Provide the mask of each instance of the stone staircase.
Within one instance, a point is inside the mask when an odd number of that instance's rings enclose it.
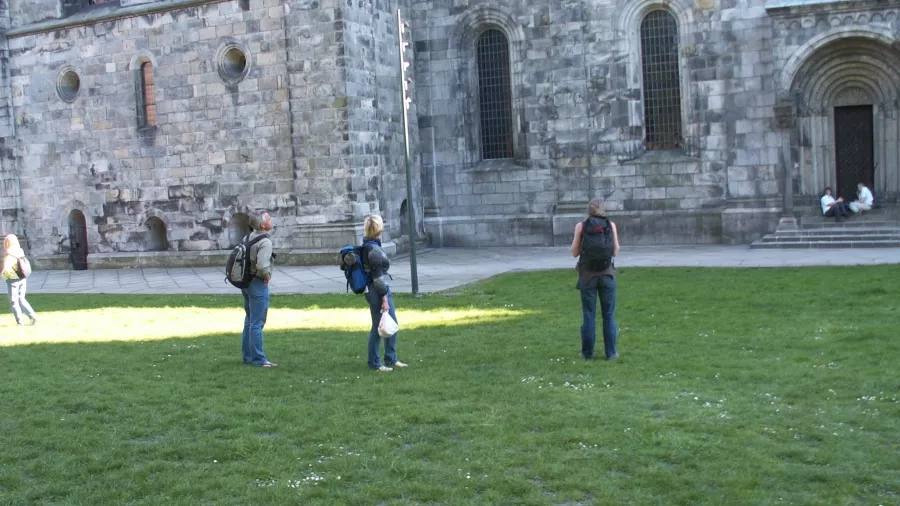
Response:
[[[833,218],[826,218],[820,215],[805,215],[798,218],[799,228],[792,230],[778,230],[752,243],[750,247],[754,249],[803,248],[877,248],[900,247],[900,209],[882,208],[850,218],[838,224]]]

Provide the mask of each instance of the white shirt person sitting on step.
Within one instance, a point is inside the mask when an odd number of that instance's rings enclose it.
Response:
[[[873,194],[861,181],[858,185],[858,192],[857,199],[849,204],[850,210],[857,214],[863,211],[869,211],[872,209],[874,202]]]

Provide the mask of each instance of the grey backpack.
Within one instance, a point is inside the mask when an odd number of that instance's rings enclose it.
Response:
[[[269,234],[263,234],[255,238],[251,241],[248,234],[231,252],[226,262],[225,271],[225,281],[240,289],[247,288],[252,280],[250,253],[250,248],[261,240],[269,238]]]

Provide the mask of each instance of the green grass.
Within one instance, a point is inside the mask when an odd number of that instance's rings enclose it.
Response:
[[[619,362],[580,360],[580,308],[572,270],[507,275],[448,293],[415,298],[398,296],[399,352],[410,368],[387,374],[370,373],[365,364],[367,311],[360,295],[274,296],[264,346],[279,368],[267,370],[241,365],[238,333],[243,317],[239,296],[31,296],[42,322],[36,327],[15,328],[10,314],[0,320],[0,504],[139,504],[143,505],[256,504],[691,504],[897,504],[900,500],[900,309],[900,266],[782,269],[626,269],[619,274]]]

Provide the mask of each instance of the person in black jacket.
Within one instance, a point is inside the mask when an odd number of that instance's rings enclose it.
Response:
[[[573,257],[579,257],[577,286],[581,293],[583,316],[583,323],[581,328],[582,348],[582,356],[587,360],[593,360],[596,336],[596,316],[598,295],[600,301],[603,324],[602,329],[604,340],[604,351],[607,360],[616,360],[619,356],[617,350],[617,327],[614,316],[616,301],[616,270],[612,259],[601,266],[587,264],[582,257],[582,243],[585,227],[595,223],[610,227],[613,241],[612,257],[618,256],[620,248],[616,224],[607,219],[603,202],[599,199],[592,199],[588,204],[588,219],[576,225],[571,250]]]
[[[370,215],[364,220],[365,243],[363,254],[364,264],[371,277],[371,282],[367,287],[366,298],[369,304],[372,322],[368,342],[368,365],[371,369],[381,372],[390,372],[395,368],[404,368],[408,365],[398,360],[396,350],[397,333],[384,340],[384,361],[379,355],[382,339],[377,331],[383,312],[388,312],[397,322],[394,303],[391,296],[388,271],[390,267],[390,262],[388,257],[381,246],[381,237],[384,228],[382,218],[377,215]]]

